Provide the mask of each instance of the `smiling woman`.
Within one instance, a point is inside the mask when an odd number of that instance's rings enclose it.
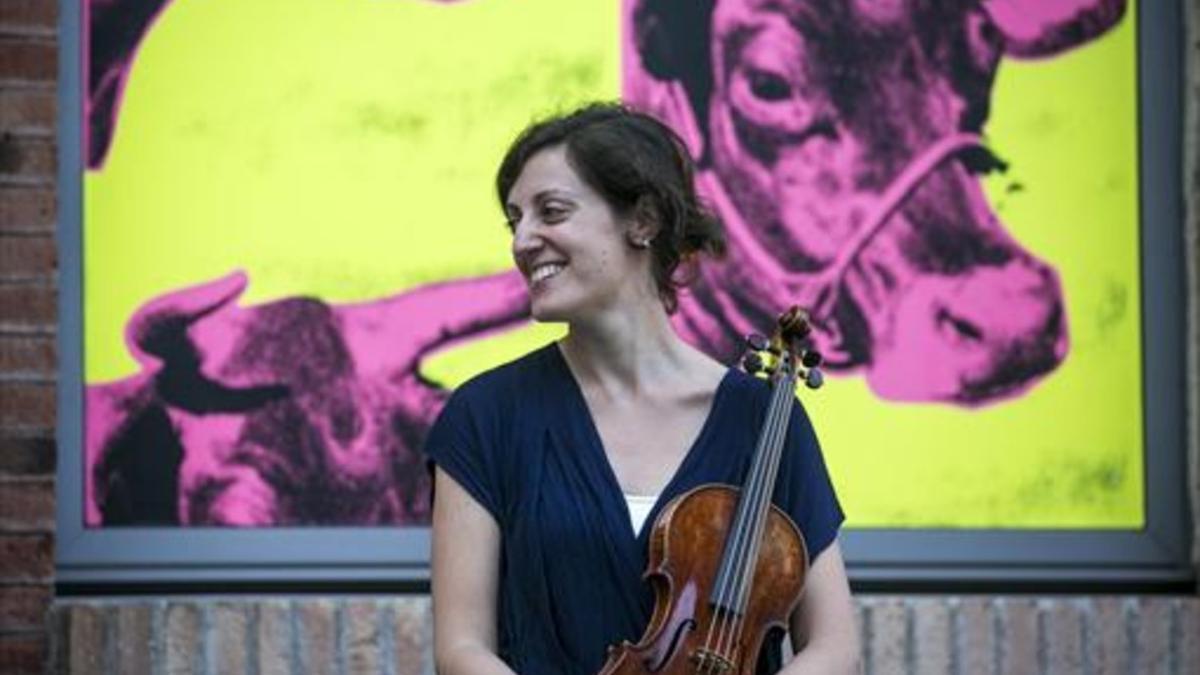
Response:
[[[687,281],[686,269],[700,253],[721,257],[727,249],[721,227],[714,217],[698,205],[691,162],[684,144],[663,124],[650,116],[633,114],[617,105],[595,105],[546,123],[531,126],[518,138],[503,160],[496,178],[498,194],[514,235],[513,249],[516,265],[528,275],[532,264],[537,264],[543,237],[530,235],[519,225],[555,225],[581,210],[585,222],[596,229],[593,236],[627,239],[635,248],[649,251],[641,260],[648,264],[652,287],[670,314],[677,306],[677,290]],[[600,254],[606,264],[621,257],[610,251]],[[614,220],[619,219],[633,224],[624,234]],[[628,277],[631,270],[615,270],[614,277]],[[613,241],[614,251],[623,250],[625,242]],[[643,271],[632,278],[647,278]]]
[[[634,532],[625,495],[652,495],[651,522],[673,509],[688,492],[704,484],[742,485],[756,453],[755,428],[767,414],[769,389],[760,381],[716,362],[678,337],[668,317],[682,283],[678,268],[725,251],[720,223],[696,202],[690,159],[681,140],[661,122],[617,104],[597,104],[532,125],[515,140],[497,172],[497,191],[513,235],[513,258],[528,286],[534,319],[567,323],[567,337],[469,380],[454,392],[429,434],[424,450],[436,465],[432,571],[436,660],[441,673],[595,673],[604,663],[606,646],[641,636],[673,643],[681,660],[694,650],[660,627],[664,609],[654,607],[654,587],[641,580],[664,522]],[[765,484],[780,514],[804,540],[783,559],[801,578],[809,556],[813,562],[802,600],[784,592],[780,621],[788,623],[796,656],[789,672],[852,673],[858,652],[847,581],[836,538],[843,517],[808,418],[798,405],[777,420],[787,428],[776,481]],[[761,672],[778,672],[781,633],[752,630],[710,653],[760,663]],[[794,379],[776,385],[776,400],[793,401]],[[699,606],[680,608],[702,623],[711,620]],[[774,550],[777,538],[768,536],[762,550]]]

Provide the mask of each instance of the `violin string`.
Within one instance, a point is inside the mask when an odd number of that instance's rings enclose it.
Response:
[[[731,576],[725,573],[721,578],[721,584],[718,589],[717,602],[714,608],[714,617],[710,620],[709,629],[705,642],[705,649],[712,651],[714,646],[712,641],[714,627],[721,626],[717,638],[717,651],[723,645],[726,625],[729,620],[721,608],[732,606]],[[728,560],[732,564],[740,557],[743,535],[748,529],[739,517],[741,509],[735,511],[732,536]],[[769,442],[770,432],[775,423],[775,398],[773,395],[768,410],[763,436],[760,440],[754,456],[759,457],[764,444]],[[759,479],[758,464],[752,462],[749,479],[739,502],[747,502],[757,490]]]
[[[740,608],[744,608],[748,589],[753,580],[763,536],[763,531],[768,518],[777,469],[777,462],[786,432],[790,399],[794,396],[795,381],[790,366],[786,374],[777,384],[772,401],[772,421],[769,431],[769,438],[766,448],[767,453],[761,466],[765,474],[758,474],[751,503],[755,506],[747,539],[748,550],[744,553],[744,561],[739,567],[741,573],[735,594]],[[735,621],[731,638],[734,645],[741,637],[744,627],[744,617]]]
[[[729,546],[730,551],[729,558],[731,562],[739,557],[743,535],[747,530],[744,523],[739,519],[740,508],[735,513]],[[723,575],[718,589],[717,598],[718,606],[726,606],[732,604],[732,595],[733,589],[730,585],[731,579],[729,575]],[[774,423],[775,413],[773,399],[769,405],[764,430],[754,456],[758,457],[765,444],[769,442],[770,430]],[[746,486],[739,501],[747,501],[756,490],[756,486],[759,479],[758,465],[752,462]]]
[[[786,395],[794,396],[789,383],[795,382],[788,372],[776,384],[770,403],[762,441],[758,449],[766,452],[761,461],[754,463],[754,471],[742,497],[747,504],[746,521],[736,534],[731,559],[737,561],[734,567],[738,574],[726,580],[734,586],[722,590],[723,604],[733,608],[728,617],[723,618],[718,636],[717,651],[722,653],[736,645],[737,638],[741,635],[744,619],[741,615],[745,604],[744,592],[753,575],[762,525],[764,511],[758,502],[763,501],[763,492],[767,492],[766,501],[769,506],[770,492],[773,485],[771,465],[781,441],[781,435],[786,429]]]
[[[717,651],[723,642],[727,618],[721,608],[732,605],[730,577],[727,573],[721,576],[721,584],[717,590],[717,601],[713,608],[714,616],[710,619],[709,628],[705,641],[705,649],[709,651]],[[731,535],[732,539],[729,545],[731,552],[728,559],[732,562],[738,557],[737,551],[741,548],[741,538],[747,528],[738,516],[741,509],[736,509]],[[739,501],[749,499],[748,495],[753,492],[758,478],[757,465],[752,462],[750,475],[745,489]],[[772,423],[774,406],[770,405],[768,409],[767,419],[764,433],[756,449],[755,458],[759,455],[759,451],[767,440],[768,433]],[[721,629],[717,636],[717,650],[713,644],[713,630],[719,625]]]
[[[765,535],[764,531],[769,521],[772,501],[772,495],[778,473],[780,459],[786,438],[788,423],[790,421],[791,399],[795,395],[794,390],[796,382],[794,378],[787,378],[785,382],[788,386],[788,396],[781,396],[780,414],[781,418],[777,431],[777,436],[770,447],[771,455],[766,465],[768,473],[766,480],[768,492],[760,509],[752,540],[753,550],[749,557],[751,563],[746,580],[747,585],[752,582],[754,567],[756,567]],[[737,623],[735,643],[741,641],[745,621]]]

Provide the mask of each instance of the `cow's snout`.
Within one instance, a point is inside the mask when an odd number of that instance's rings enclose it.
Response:
[[[971,404],[987,402],[1020,393],[1062,362],[1068,350],[1068,340],[1060,284],[1054,271],[1041,262],[1028,257],[1015,257],[1000,265],[978,265],[951,276],[933,275],[915,278],[899,300],[882,338],[877,344],[868,373],[869,383],[878,394],[892,400],[957,402]]]

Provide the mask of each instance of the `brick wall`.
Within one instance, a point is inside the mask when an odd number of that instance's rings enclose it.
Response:
[[[1,0],[0,5],[0,673],[40,672],[47,657],[46,613],[52,598],[55,444],[55,286],[56,250],[54,237],[55,197],[54,189],[57,44],[56,31],[57,3],[52,0]]]
[[[0,0],[0,673],[359,673],[431,673],[427,597],[111,598],[53,600],[53,477],[55,469],[55,179],[56,0]],[[930,595],[916,597],[860,596],[857,601],[868,673],[1200,673],[1200,597],[1018,597]],[[1189,381],[1192,392],[1200,391],[1200,72],[1200,12],[1183,0],[1188,12],[1187,166],[1183,175],[1188,203],[1187,243],[1189,270]],[[1192,396],[1189,429],[1194,522],[1200,523],[1200,397]],[[1199,536],[1194,559],[1200,561]]]
[[[427,597],[293,598],[82,600],[59,604],[55,614],[60,636],[54,655],[56,670],[71,673],[273,675],[278,674],[431,675],[429,604]],[[994,675],[1046,673],[1055,675],[1123,673],[1193,675],[1200,672],[1200,598],[927,596],[921,597],[862,596],[857,599],[866,674]]]

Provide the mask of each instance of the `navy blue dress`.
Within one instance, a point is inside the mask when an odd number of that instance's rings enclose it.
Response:
[[[494,516],[502,536],[498,598],[498,654],[520,675],[594,675],[604,663],[606,647],[625,639],[637,641],[648,623],[654,603],[653,592],[641,577],[647,563],[647,544],[650,527],[662,507],[674,497],[704,482],[742,483],[768,403],[769,387],[762,381],[732,369],[722,379],[702,430],[659,498],[640,534],[634,532],[625,501],[581,392],[558,346],[552,344],[474,378],[455,391],[426,439],[425,453]],[[773,501],[801,527],[812,561],[833,541],[843,518],[811,425],[798,404],[791,420]],[[760,671],[779,668],[773,653]]]

